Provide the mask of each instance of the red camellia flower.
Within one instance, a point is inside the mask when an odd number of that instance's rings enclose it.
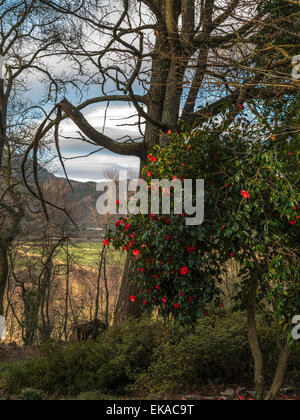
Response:
[[[235,253],[233,251],[230,255],[231,258],[234,258],[235,257]]]
[[[222,226],[222,230],[225,230],[225,227],[227,226],[223,225]]]
[[[136,297],[134,296],[130,296],[130,301],[134,303],[136,302]]]
[[[226,186],[227,189],[229,189],[231,185],[232,184],[227,183]]]
[[[106,238],[104,241],[104,244],[107,248],[109,245],[109,240]]]
[[[158,285],[157,285],[154,287],[158,290],[160,290],[160,286]]]
[[[163,303],[167,303],[167,298],[163,297],[162,300]]]
[[[152,172],[148,171],[147,174],[148,177],[151,177],[152,176]]]
[[[193,296],[189,296],[189,303],[192,303],[194,301],[195,297]]]
[[[158,161],[157,160],[156,157],[149,154],[148,157],[149,161],[154,162]]]
[[[150,217],[151,220],[154,221],[155,221],[157,217],[155,215],[151,214]]]
[[[297,222],[294,220],[292,220],[288,223],[292,226],[296,225]]]
[[[242,196],[247,199],[250,199],[250,195],[248,191],[242,190],[241,193]]]
[[[184,295],[184,293],[182,292],[180,292],[180,296],[183,297]]]
[[[244,109],[245,108],[243,104],[239,104],[238,106],[240,109]]]
[[[187,252],[190,253],[192,252],[190,251],[196,251],[197,250],[197,246],[196,245],[194,246],[187,246]]]
[[[140,251],[136,249],[137,250],[133,250],[133,254],[137,259],[139,257],[140,253]]]
[[[180,304],[176,303],[178,304],[175,304],[173,305],[175,309],[179,309],[180,308]]]
[[[295,206],[294,205],[293,210],[295,210],[296,212],[297,207]]]
[[[146,270],[144,268],[140,268],[139,270],[140,272],[144,272]]]
[[[189,270],[187,267],[183,267],[180,269],[180,273],[184,276],[188,274]]]
[[[167,225],[170,225],[171,223],[169,219],[169,218],[166,217],[164,220]]]
[[[170,236],[169,234],[166,238],[167,241],[170,241],[172,238],[171,234]]]

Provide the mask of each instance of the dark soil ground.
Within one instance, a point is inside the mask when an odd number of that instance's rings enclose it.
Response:
[[[19,347],[14,343],[8,344],[8,345],[0,343],[0,363],[7,362],[14,362],[24,360],[28,358],[31,358],[40,357],[40,352],[38,348],[27,346],[29,347]]]

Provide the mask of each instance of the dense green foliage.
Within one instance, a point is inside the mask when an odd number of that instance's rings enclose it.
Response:
[[[166,341],[159,347],[155,349],[151,365],[147,371],[139,376],[133,387],[136,391],[141,391],[146,394],[162,394],[188,392],[199,389],[204,384],[210,381],[214,383],[240,383],[251,387],[253,365],[247,337],[247,317],[244,313],[227,314],[222,309],[221,314],[209,316],[198,320],[195,332],[187,337],[183,337],[174,343]],[[278,352],[276,345],[275,331],[260,316],[258,322],[258,333],[265,360],[265,370],[267,381],[271,381],[272,373],[277,362]],[[299,381],[299,353],[295,352],[290,362],[288,374],[290,380]]]
[[[222,268],[230,258],[236,259],[241,267],[236,297],[239,307],[245,308],[248,293],[249,281],[259,268],[263,274],[260,280],[258,302],[268,310],[272,304],[277,319],[290,335],[292,317],[300,312],[299,247],[297,240],[299,236],[299,200],[298,177],[299,153],[289,141],[285,141],[285,148],[266,128],[258,126],[253,127],[241,118],[235,126],[231,125],[227,130],[213,117],[201,130],[195,129],[172,135],[172,141],[168,147],[155,149],[149,157],[149,164],[144,169],[148,179],[205,179],[205,220],[201,226],[186,226],[185,215],[173,213],[169,216],[139,215],[117,223],[117,230],[113,237],[114,246],[125,249],[135,256],[138,273],[137,281],[141,295],[131,297],[133,304],[145,305],[149,310],[158,309],[161,315],[174,317],[180,325],[189,325],[202,315],[206,315],[209,306],[213,301],[216,306],[222,305],[219,286],[222,276]]]
[[[47,395],[68,396],[91,391],[121,395],[125,392],[141,397],[152,395],[174,395],[178,393],[192,391],[211,380],[223,383],[239,383],[251,384],[251,374],[252,365],[247,339],[246,317],[241,313],[233,315],[222,310],[222,314],[216,314],[199,320],[195,332],[188,335],[182,331],[173,335],[167,325],[161,321],[151,321],[147,318],[138,321],[130,320],[121,327],[116,327],[108,331],[98,342],[78,343],[67,346],[52,344],[44,347],[44,357],[40,359],[30,360],[11,368],[6,375],[6,391],[14,395],[27,387],[34,387]],[[270,375],[276,363],[275,331],[261,319],[259,326],[259,335],[266,357],[266,370]],[[296,376],[297,363],[299,369],[299,355],[290,364],[290,371]]]
[[[77,343],[67,346],[56,344],[45,345],[43,351],[45,357],[41,359],[29,360],[22,366],[12,368],[7,377],[7,388],[11,393],[27,387],[34,387],[50,394],[65,395],[75,395],[79,393],[94,390],[99,390],[103,392],[112,391],[122,394],[129,383],[133,383],[139,372],[145,370],[150,364],[154,347],[158,346],[164,337],[165,325],[160,322],[149,322],[149,320],[144,320],[140,322],[133,321],[119,327],[115,327],[102,336],[98,343],[91,342],[83,343]]]
[[[42,399],[42,398],[39,392],[33,389],[26,389],[21,393],[20,398],[21,401],[41,401]]]

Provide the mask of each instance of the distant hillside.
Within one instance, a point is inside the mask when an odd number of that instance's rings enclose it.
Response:
[[[98,215],[96,209],[96,203],[101,193],[96,190],[97,182],[81,182],[70,180],[72,189],[66,179],[57,177],[39,165],[38,169],[39,181],[45,197],[50,202],[62,208],[66,208],[79,228],[80,232],[74,231],[75,236],[87,238],[99,238],[99,233],[95,230],[105,226],[106,222],[106,216]],[[16,178],[20,177],[21,170],[22,156],[15,156],[13,163],[13,171]],[[26,172],[28,182],[34,184],[34,179],[32,167],[29,163]],[[110,219],[113,225],[115,221],[120,216],[115,216]]]
[[[72,190],[66,178],[59,178],[49,173],[48,176],[43,178],[43,182],[41,181],[44,190],[46,194],[50,199],[49,201],[53,202],[60,207],[64,207],[69,210],[70,214],[80,229],[80,236],[88,237],[98,237],[98,233],[92,230],[103,227],[106,221],[105,217],[98,215],[96,209],[96,203],[100,193],[96,191],[97,184],[93,182],[79,182],[71,180]]]

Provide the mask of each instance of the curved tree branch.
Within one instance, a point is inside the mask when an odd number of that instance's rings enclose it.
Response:
[[[64,99],[59,105],[61,109],[77,126],[84,134],[86,136],[96,144],[105,148],[115,153],[123,155],[133,155],[145,160],[147,154],[143,143],[133,143],[131,144],[118,142],[107,136],[101,133],[91,126],[81,112],[66,99]]]

